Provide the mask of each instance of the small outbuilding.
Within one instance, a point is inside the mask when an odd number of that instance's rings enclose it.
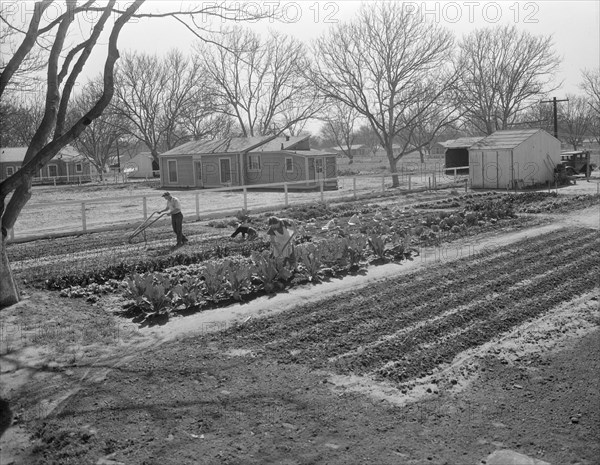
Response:
[[[504,130],[498,131],[480,140],[468,149],[469,157],[469,180],[472,188],[484,188],[501,189],[540,185],[544,185],[548,182],[553,182],[555,168],[560,161],[561,145],[560,141],[542,129],[519,129],[517,130]]]
[[[469,148],[476,143],[483,139],[483,135],[479,137],[464,137],[444,142],[445,148],[445,162],[446,174],[453,174],[456,170],[456,174],[469,174]],[[460,168],[462,169],[449,169],[452,168]]]
[[[122,172],[126,174],[128,178],[153,178],[154,174],[153,165],[153,158],[151,152],[140,152],[129,160],[121,163],[122,167]],[[158,172],[156,174],[158,177]]]
[[[310,150],[309,136],[297,137],[285,137],[263,136],[231,138],[208,141],[191,141],[159,155],[161,185],[166,188],[186,187],[191,188],[211,188],[231,186],[250,186],[268,187],[267,184],[290,183],[290,189],[311,189],[318,188],[322,181],[325,189],[337,189],[336,172],[336,152],[330,151]]]

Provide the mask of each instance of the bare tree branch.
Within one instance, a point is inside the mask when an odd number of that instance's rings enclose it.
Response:
[[[401,3],[386,3],[364,4],[355,21],[338,25],[315,42],[313,49],[316,60],[315,71],[312,76],[312,80],[324,97],[341,103],[356,110],[361,117],[365,119],[387,154],[393,176],[393,186],[399,186],[396,166],[398,161],[404,154],[413,149],[415,131],[436,113],[444,115],[435,129],[440,129],[455,119],[453,106],[449,104],[446,95],[450,93],[456,83],[456,75],[449,70],[452,56],[453,39],[450,33],[436,25],[425,22],[420,16],[408,11]],[[402,148],[399,152],[394,150],[393,143],[400,143]]]
[[[498,26],[494,28],[479,29],[466,36],[459,45],[460,51],[457,67],[460,74],[460,82],[458,86],[457,103],[462,106],[468,120],[480,133],[489,134],[499,129],[507,129],[517,121],[520,113],[537,104],[544,95],[559,87],[550,85],[561,61],[553,50],[552,37],[535,36],[525,31],[520,31],[514,26]]]

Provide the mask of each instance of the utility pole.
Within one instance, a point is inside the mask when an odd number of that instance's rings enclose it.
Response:
[[[563,99],[559,100],[555,97],[554,96],[552,100],[541,101],[540,103],[553,103],[553,108],[554,130],[554,137],[558,139],[558,133],[557,114],[557,103],[560,102],[565,102],[569,100],[567,99]]]

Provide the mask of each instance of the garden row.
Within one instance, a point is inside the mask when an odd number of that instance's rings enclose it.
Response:
[[[589,194],[569,196],[560,196],[555,192],[529,192],[513,194],[498,192],[488,192],[479,194],[469,194],[457,197],[422,203],[415,205],[415,208],[427,209],[443,209],[463,207],[464,208],[469,208],[473,205],[480,202],[482,197],[488,200],[511,208],[517,213],[548,213],[555,212],[557,213],[569,211],[573,209],[580,209],[600,204],[600,196]]]
[[[482,344],[523,322],[540,315],[559,304],[598,286],[597,277],[600,273],[600,240],[594,231],[564,231],[523,241],[517,247],[480,257],[467,258],[453,262],[452,267],[441,265],[367,288],[349,295],[341,302],[337,299],[325,300],[317,305],[306,305],[289,311],[282,315],[247,323],[218,336],[220,341],[260,352],[268,352],[283,361],[303,362],[319,367],[327,367],[343,373],[373,373],[381,377],[400,382],[431,373],[440,364],[448,362],[461,351]]]

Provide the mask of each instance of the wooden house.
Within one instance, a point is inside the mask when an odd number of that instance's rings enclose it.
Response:
[[[71,146],[66,146],[58,152],[58,154],[40,170],[34,180],[37,182],[59,182],[64,183],[77,182],[81,180],[88,181],[98,173],[90,162],[84,156],[80,154]],[[0,180],[6,179],[20,169],[28,148],[26,147],[8,147],[6,148],[0,148]]]
[[[290,183],[290,189],[317,189],[323,179],[324,188],[331,189],[337,188],[336,172],[336,152],[330,151],[310,150],[309,136],[297,137],[284,137],[263,136],[244,138],[231,138],[208,141],[191,141],[159,155],[161,185],[166,188],[211,188],[231,186],[256,186],[265,187],[269,184]]]

